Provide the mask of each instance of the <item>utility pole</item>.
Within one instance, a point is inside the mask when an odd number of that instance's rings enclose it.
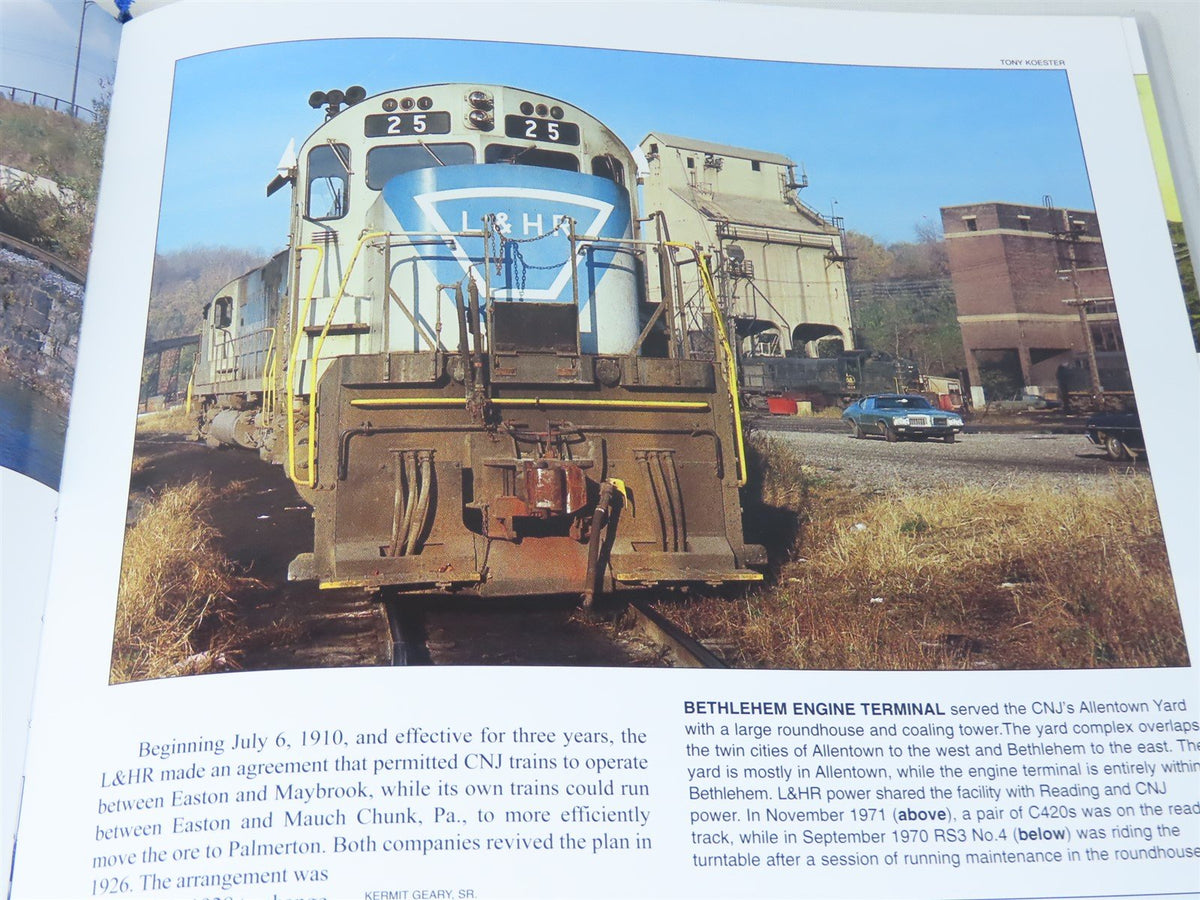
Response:
[[[81,9],[72,88],[70,101],[72,117],[76,117],[76,101],[84,27],[87,9],[95,4],[95,0],[84,0]]]

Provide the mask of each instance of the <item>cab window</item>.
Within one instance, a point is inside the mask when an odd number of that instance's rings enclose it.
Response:
[[[347,144],[327,144],[312,148],[308,156],[306,203],[309,218],[318,220],[340,218],[348,212],[349,155],[350,151]]]
[[[213,326],[220,329],[229,328],[232,323],[232,306],[233,302],[231,297],[226,296],[215,299],[212,318]]]
[[[591,162],[593,175],[608,179],[619,185],[623,185],[623,167],[617,159],[610,154],[594,157]]]
[[[490,144],[485,149],[485,163],[504,163],[527,166],[535,166],[577,172],[579,171],[579,159],[571,154],[534,147],[499,144]]]
[[[471,145],[463,143],[425,143],[420,145],[378,146],[368,151],[366,158],[366,179],[368,187],[378,191],[394,176],[415,170],[445,166],[468,165],[475,163],[475,152]]]

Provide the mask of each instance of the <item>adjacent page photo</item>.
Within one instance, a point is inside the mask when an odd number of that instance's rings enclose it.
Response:
[[[113,99],[15,860],[13,896],[280,897],[1049,897],[1200,893],[1200,685],[1197,680],[1197,377],[1173,207],[1160,194],[1139,95],[1145,66],[1124,20],[847,14],[707,4],[413,5],[299,3],[214,5],[182,1],[126,25]]]

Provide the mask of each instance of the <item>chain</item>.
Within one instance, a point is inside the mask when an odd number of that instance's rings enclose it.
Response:
[[[518,296],[522,299],[526,288],[527,271],[531,269],[545,271],[561,269],[569,260],[569,256],[560,262],[547,265],[537,265],[529,263],[524,258],[520,245],[535,242],[549,237],[561,231],[566,220],[561,221],[548,232],[523,239],[510,237],[502,233],[493,215],[487,218],[491,226],[488,230],[486,250],[490,257],[493,250],[492,238],[496,238],[499,244],[495,245],[496,273],[497,278],[501,275],[504,261],[504,248],[506,244],[512,245],[511,258]]]

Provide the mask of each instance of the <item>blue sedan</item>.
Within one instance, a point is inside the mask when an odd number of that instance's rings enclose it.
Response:
[[[924,396],[908,394],[878,394],[863,398],[850,405],[841,416],[849,425],[856,438],[864,438],[868,435],[882,435],[889,443],[907,439],[923,440],[929,437],[939,437],[947,443],[953,443],[963,427],[963,420],[959,415],[936,408]]]

